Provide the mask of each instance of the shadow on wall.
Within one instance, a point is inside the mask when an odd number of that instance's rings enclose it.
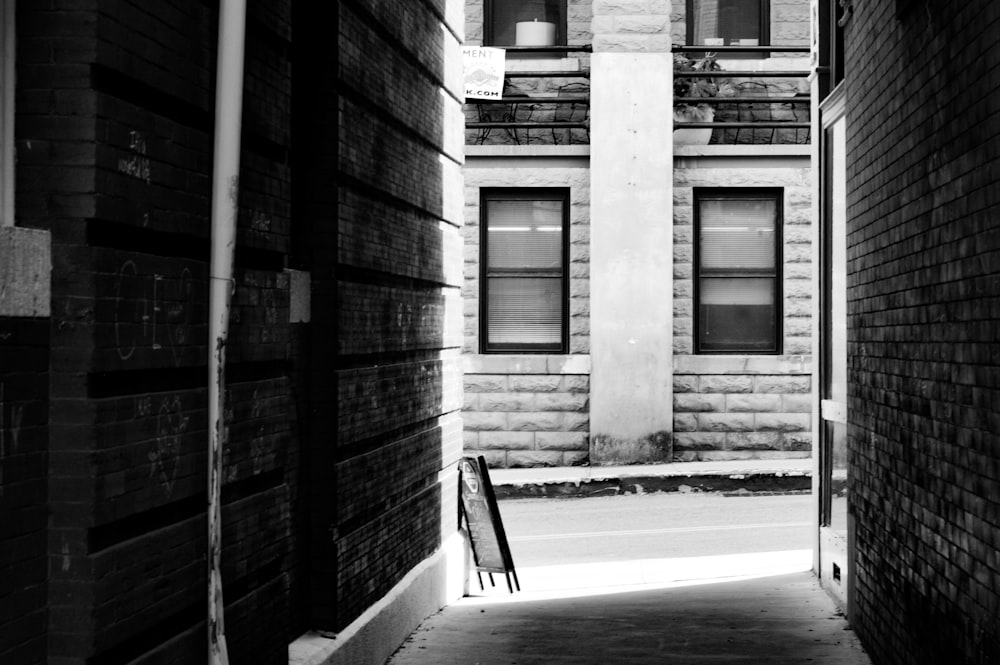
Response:
[[[305,472],[309,476],[312,520],[312,629],[341,630],[382,598],[416,566],[438,552],[445,538],[457,531],[457,462],[461,452],[461,244],[458,234],[463,203],[460,172],[462,134],[460,100],[460,47],[439,16],[423,3],[401,3],[374,10],[355,0],[345,0],[340,5],[338,115],[339,153],[314,156],[320,169],[338,161],[336,234],[330,234],[329,179],[309,177],[301,205],[310,217],[311,265],[314,277],[312,350],[320,360],[312,366],[312,410],[321,422],[313,423]],[[323,50],[322,22],[309,20],[320,10],[304,9],[300,16],[313,51]],[[329,118],[319,112],[303,112],[302,135],[323,132]]]

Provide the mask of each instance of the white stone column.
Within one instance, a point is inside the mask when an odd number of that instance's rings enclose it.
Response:
[[[591,462],[602,464],[669,461],[672,420],[673,217],[672,206],[672,55],[668,52],[599,52],[592,55],[591,122],[591,405]]]

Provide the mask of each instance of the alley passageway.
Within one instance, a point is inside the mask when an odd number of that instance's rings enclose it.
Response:
[[[710,579],[560,593],[526,591],[510,596],[489,591],[462,600],[426,620],[390,660],[388,665],[548,665],[562,663],[577,665],[767,663],[773,665],[869,665],[869,660],[844,618],[809,571],[752,577]]]

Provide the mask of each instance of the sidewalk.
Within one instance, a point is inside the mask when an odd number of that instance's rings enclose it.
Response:
[[[811,551],[596,564],[563,571],[553,578],[553,567],[520,570],[522,591],[510,594],[502,582],[454,603],[425,621],[389,661],[389,665],[601,665],[765,663],[776,665],[870,665],[870,661],[834,604],[809,571]]]
[[[813,550],[797,550],[711,556],[650,559],[517,568],[520,591],[509,592],[503,575],[494,575],[495,587],[483,573],[486,589],[480,589],[473,575],[467,595],[424,621],[386,665],[720,665],[731,663],[786,665],[872,665],[867,655],[830,596],[820,586],[812,572]],[[812,460],[700,462],[637,466],[503,469],[489,471],[498,498],[593,496],[633,492],[674,491],[773,492],[810,491]]]
[[[708,462],[683,462],[663,464],[626,466],[558,467],[514,469],[490,469],[490,477],[498,499],[542,497],[581,497],[654,492],[693,492],[809,492],[812,484],[812,459],[743,460]]]

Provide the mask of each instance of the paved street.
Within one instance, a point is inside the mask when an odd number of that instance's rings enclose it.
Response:
[[[752,496],[730,496],[696,493],[659,493],[573,499],[524,499],[499,501],[499,505],[516,568],[526,567],[648,559],[709,556],[802,550],[812,547],[810,523],[813,497],[806,495]]]

